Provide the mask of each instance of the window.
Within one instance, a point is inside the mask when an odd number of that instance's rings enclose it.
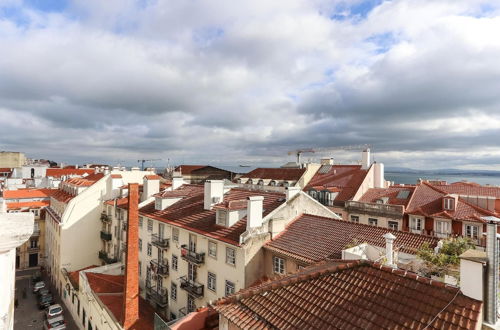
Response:
[[[226,263],[230,264],[231,265],[235,265],[235,250],[232,248],[226,247]]]
[[[217,256],[217,243],[212,241],[208,241],[208,253],[210,257],[216,258]]]
[[[176,255],[172,255],[172,269],[177,271],[178,269],[178,257]]]
[[[454,208],[454,199],[452,198],[444,198],[444,206],[443,204],[444,209],[449,210],[453,210]]]
[[[216,290],[216,275],[214,273],[208,272],[207,288],[210,290],[215,292]]]
[[[351,222],[358,223],[359,223],[359,216],[357,216],[351,215],[350,218]]]
[[[174,320],[178,318],[177,317],[175,313],[170,312],[170,320]]]
[[[139,272],[139,276],[141,276],[142,272],[142,265],[141,261],[138,262]]]
[[[465,231],[466,237],[476,240],[478,239],[479,227],[474,225],[465,225]]]
[[[368,224],[373,226],[377,226],[378,224],[378,220],[374,218],[368,218]]]
[[[196,309],[195,300],[193,296],[189,295],[188,294],[187,304],[187,308],[189,313],[194,312]]]
[[[153,229],[153,221],[150,219],[148,219],[148,224],[147,229],[148,231],[152,231]]]
[[[396,221],[388,221],[388,228],[392,230],[398,230],[398,225],[400,224]]]
[[[172,240],[175,242],[179,242],[179,229],[177,228],[172,228]]]
[[[37,248],[38,244],[38,240],[34,239],[31,239],[33,240],[30,240],[30,248]]]
[[[195,264],[189,263],[188,264],[188,279],[191,281],[196,281],[197,275],[197,266]]]
[[[139,217],[139,228],[142,228],[143,224],[143,217]]]
[[[147,245],[147,255],[150,256],[152,255],[152,246],[149,242]]]
[[[175,283],[171,283],[171,299],[175,301],[177,300],[177,284]]]
[[[139,238],[138,242],[139,248],[138,246],[140,252],[141,250],[142,252],[142,239]]]
[[[412,230],[422,230],[422,219],[418,218],[411,218],[411,223],[410,225]]]
[[[445,221],[436,221],[436,233],[441,234],[446,234],[450,233],[449,226],[450,225],[449,222]]]
[[[216,224],[222,226],[227,226],[227,214],[225,211],[221,210],[217,210],[216,213]]]
[[[273,259],[273,272],[275,273],[284,274],[285,272],[285,260],[282,258],[274,256]]]
[[[235,284],[233,282],[225,280],[225,295],[227,296],[233,294],[234,294],[235,290]]]

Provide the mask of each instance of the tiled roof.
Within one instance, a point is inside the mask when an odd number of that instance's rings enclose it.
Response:
[[[500,187],[483,186],[476,183],[468,182],[456,182],[451,184],[431,184],[436,188],[449,194],[455,194],[467,196],[488,196],[493,197],[500,198]]]
[[[220,203],[214,206],[214,208],[218,209],[231,210],[237,210],[246,209],[247,207],[247,200],[234,200],[230,201],[226,201],[222,203]]]
[[[9,210],[26,209],[33,209],[46,207],[50,205],[50,201],[32,201],[28,202],[21,202],[7,203],[7,207]]]
[[[118,293],[123,292],[124,288],[124,275],[113,275],[98,273],[86,272],[85,274],[87,278],[89,284],[92,290],[96,293]]]
[[[96,174],[92,174],[85,177],[77,177],[71,178],[65,181],[67,183],[78,186],[87,187],[92,185],[99,180],[104,177],[104,173],[94,173]]]
[[[49,177],[73,176],[81,176],[85,174],[92,174],[96,171],[93,169],[76,169],[62,168],[64,169],[58,168],[48,168],[46,171],[46,176]]]
[[[298,181],[302,176],[306,170],[305,168],[301,169],[293,168],[258,168],[246,174],[243,174],[242,177],[247,178],[269,179],[278,180],[294,181]]]
[[[0,173],[12,172],[11,171],[13,170],[10,168],[0,168]]]
[[[123,177],[122,176],[121,174],[111,174],[111,178],[115,179],[119,179]]]
[[[174,192],[176,197],[186,196],[179,201],[164,210],[160,211],[155,209],[155,203],[151,203],[145,206],[140,209],[140,214],[151,218],[187,229],[235,245],[239,245],[239,237],[246,229],[246,216],[232,226],[228,228],[221,226],[215,225],[216,209],[208,210],[204,209],[204,185],[184,185],[178,189],[164,194],[170,197]],[[241,200],[245,199],[250,196],[264,196],[263,207],[264,210],[263,215],[264,217],[285,201],[284,194],[271,192],[255,191],[238,188],[233,188],[224,195],[224,201]]]
[[[312,188],[317,190],[320,188],[327,188],[336,187],[341,189],[334,202],[344,202],[353,198],[369,171],[361,169],[361,165],[332,165],[329,171],[323,174],[320,170],[313,176],[305,190],[306,191]]]
[[[379,265],[364,261],[351,262],[340,265],[336,262],[326,261],[306,268],[294,274],[240,291],[232,296],[218,300],[214,305],[215,309],[238,328],[243,329],[270,328],[279,329],[447,329],[474,329],[480,320],[481,316],[482,302],[465,296],[458,288],[408,272]]]
[[[435,237],[420,235],[407,232],[390,230],[386,228],[354,223],[347,221],[305,214],[300,216],[292,222],[274,239],[266,244],[264,248],[281,253],[306,262],[314,262],[322,260],[326,258],[334,258],[338,259],[342,257],[342,251],[349,246],[366,243],[380,247],[385,247],[386,244],[383,235],[388,232],[392,233],[397,237],[394,243],[394,248],[406,253],[415,254],[417,249],[421,247],[423,243],[429,243],[432,247],[436,246],[439,239]]]
[[[84,268],[74,271],[68,273],[68,277],[74,288],[79,289],[79,273],[82,271],[90,269],[97,267],[99,267],[95,265],[91,265],[93,266],[88,266]]]
[[[58,189],[53,195],[52,193],[52,197],[59,201],[65,203],[67,203],[75,196],[61,189]]]
[[[385,197],[388,198],[387,204],[396,205],[400,205],[407,206],[415,189],[415,186],[393,186],[386,188],[371,188],[360,198],[359,202],[375,203],[377,200]],[[397,198],[404,196],[407,198]],[[409,193],[403,193],[407,191]]]
[[[183,174],[191,174],[191,172],[199,169],[207,167],[209,165],[180,165],[176,167],[174,171],[180,171],[182,175]]]
[[[156,175],[147,175],[144,177],[148,180],[160,180],[161,178],[160,176]]]
[[[4,199],[17,199],[40,198],[48,198],[58,190],[55,189],[20,189],[16,190],[7,190],[3,191],[3,195]]]

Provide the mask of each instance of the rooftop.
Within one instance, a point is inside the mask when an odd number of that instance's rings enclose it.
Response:
[[[93,169],[87,169],[79,168],[81,169],[61,168],[48,168],[46,171],[46,175],[47,177],[51,177],[58,178],[64,176],[82,176],[85,174],[89,175],[94,173],[96,171]]]
[[[7,208],[10,210],[34,209],[36,209],[46,207],[50,205],[50,201],[30,201],[28,202],[19,202],[7,203]]]
[[[214,308],[238,328],[245,329],[269,328],[320,329],[334,328],[367,329],[391,328],[396,329],[473,329],[477,325],[481,313],[482,303],[462,294],[459,289],[412,273],[367,262],[352,262],[340,265],[330,260],[303,269],[298,273],[243,290],[229,297],[220,299],[215,303]]]
[[[415,186],[392,186],[387,188],[371,188],[360,198],[360,202],[372,203],[376,203],[379,199],[383,198],[387,198],[386,204],[395,205],[400,205],[407,206],[415,189]]]
[[[342,251],[348,247],[365,243],[384,248],[386,244],[383,235],[388,232],[392,233],[397,237],[394,243],[394,248],[406,253],[415,254],[417,249],[421,247],[423,243],[429,243],[431,247],[436,246],[439,239],[435,237],[420,235],[407,232],[390,230],[385,228],[361,224],[346,221],[306,214],[302,214],[291,223],[275,238],[266,244],[265,248],[291,257],[306,262],[314,262],[329,258],[341,259],[342,255]],[[313,242],[310,238],[314,238]]]
[[[8,200],[9,199],[17,199],[40,198],[48,198],[58,190],[55,189],[19,189],[15,190],[7,190],[3,191],[3,195],[4,199]]]
[[[297,168],[258,168],[250,172],[242,175],[242,177],[247,178],[254,179],[268,179],[277,180],[294,181],[298,181],[302,176],[306,170],[305,168],[301,169]]]

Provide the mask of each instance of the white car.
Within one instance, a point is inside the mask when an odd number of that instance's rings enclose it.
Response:
[[[39,291],[40,289],[45,288],[45,283],[42,281],[35,283],[34,287],[33,288],[33,292],[35,293]]]
[[[62,330],[66,329],[66,323],[61,314],[61,316],[53,318],[54,319],[45,320],[44,325],[44,330]]]
[[[49,319],[53,318],[57,316],[62,315],[63,311],[63,309],[60,304],[55,304],[50,306],[49,306],[46,311],[46,318]]]

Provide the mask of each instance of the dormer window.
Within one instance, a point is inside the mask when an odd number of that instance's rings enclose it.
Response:
[[[284,181],[283,183],[283,187],[289,187],[289,182],[288,181]]]
[[[260,179],[257,184],[263,186],[264,185],[264,181],[261,179]]]
[[[250,178],[247,182],[247,184],[253,184],[253,180],[251,179]]]
[[[242,179],[237,179],[237,183],[240,184],[242,183]]]
[[[446,210],[453,210],[455,209],[455,205],[454,204],[455,200],[452,198],[444,198],[443,201],[443,208]]]
[[[271,180],[269,184],[271,185],[269,186],[276,186],[276,182],[277,181],[273,180],[272,181]]]

